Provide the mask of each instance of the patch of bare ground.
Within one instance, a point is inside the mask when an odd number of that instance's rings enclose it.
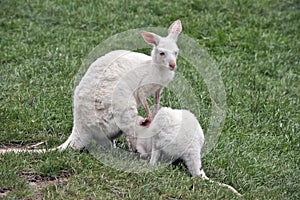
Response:
[[[27,180],[29,189],[30,189],[34,192],[34,196],[28,199],[33,200],[37,200],[44,199],[44,193],[43,189],[51,185],[55,185],[55,183],[58,187],[62,187],[66,185],[70,178],[72,174],[65,172],[61,172],[61,174],[59,176],[55,177],[45,175],[41,174],[41,175],[33,173],[34,172],[21,172],[19,175]]]
[[[4,189],[0,188],[0,198],[2,198],[8,195],[9,191],[10,192],[12,191],[8,189]]]

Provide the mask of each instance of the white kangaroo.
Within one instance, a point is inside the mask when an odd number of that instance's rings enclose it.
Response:
[[[162,88],[168,84],[173,79],[176,66],[176,61],[179,50],[176,43],[178,36],[182,30],[181,21],[177,20],[168,28],[168,37],[162,37],[150,32],[140,32],[146,42],[153,45],[151,57],[144,54],[123,50],[113,51],[98,59],[91,65],[79,84],[75,89],[74,100],[74,121],[72,133],[69,137],[59,148],[64,149],[69,146],[74,149],[80,149],[87,146],[93,140],[100,144],[112,144],[111,141],[118,137],[124,132],[129,137],[131,137],[130,133],[135,124],[135,119],[138,114],[137,108],[142,104],[146,111],[148,121],[151,121],[158,109],[160,101],[160,95]],[[146,98],[149,96],[155,94],[155,108],[152,117]]]
[[[146,121],[150,121],[155,115],[159,107],[161,90],[174,78],[174,72],[177,66],[176,61],[178,54],[177,39],[182,30],[181,20],[177,20],[169,26],[167,37],[162,37],[150,32],[140,32],[146,42],[154,46],[150,56],[140,53],[122,50],[113,51],[99,58],[90,66],[75,90],[74,95],[74,108],[73,112],[74,120],[72,133],[64,143],[55,149],[65,150],[68,146],[74,149],[81,149],[85,147],[94,140],[99,144],[111,146],[114,139],[126,132],[127,138],[132,137],[131,133],[135,123],[135,119],[138,114],[137,108],[142,104],[145,108],[147,116]],[[155,105],[154,112],[151,114],[146,98],[151,95],[155,95]]]
[[[203,179],[211,182],[215,182],[208,178],[203,170],[201,160],[201,150],[204,143],[204,136],[203,131],[196,117],[188,110],[179,110],[163,107],[158,112],[152,122],[141,125],[143,121],[142,117],[137,117],[135,131],[137,136],[131,140],[133,147],[139,152],[142,159],[149,157],[151,157],[150,162],[151,165],[155,165],[163,157],[169,161],[173,161],[181,158],[185,163],[189,171],[192,176],[199,176]],[[233,188],[233,187],[223,183],[216,182],[216,183],[229,189],[239,196],[242,195]]]
[[[150,121],[155,115],[159,107],[160,94],[163,88],[173,79],[175,70],[177,66],[176,61],[178,54],[177,39],[182,30],[181,21],[177,20],[169,27],[167,37],[162,37],[150,32],[141,32],[145,41],[154,46],[150,56],[140,53],[122,50],[113,51],[97,59],[89,68],[76,88],[74,94],[74,110],[73,114],[74,118],[72,133],[64,143],[58,147],[49,150],[63,150],[69,147],[76,149],[81,149],[85,147],[94,140],[98,144],[112,146],[112,141],[123,133],[127,134],[129,140],[132,136],[125,133],[131,132],[134,126],[136,118],[138,114],[137,108],[142,104],[145,108],[147,115],[146,123]],[[45,149],[36,150],[20,149],[12,149],[1,150],[0,153],[11,152],[45,152]],[[155,110],[151,114],[146,97],[155,94]]]
[[[202,168],[201,161],[201,150],[204,143],[204,135],[202,129],[195,116],[189,110],[180,110],[163,107],[158,112],[148,128],[148,125],[140,125],[144,118],[138,117],[136,124],[136,139],[132,145],[140,153],[140,157],[143,159],[151,156],[150,164],[154,165],[163,157],[169,161],[173,161],[177,159],[182,159],[187,166],[192,176],[200,176],[205,179],[207,178]]]

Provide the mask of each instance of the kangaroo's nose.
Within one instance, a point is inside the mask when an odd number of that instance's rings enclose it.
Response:
[[[169,66],[171,70],[174,70],[176,66],[176,63],[174,61],[170,61]]]

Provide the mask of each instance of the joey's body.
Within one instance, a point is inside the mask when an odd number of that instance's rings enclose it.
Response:
[[[151,155],[150,164],[155,164],[163,156],[170,158],[172,162],[177,159],[182,159],[186,164],[192,176],[201,176],[206,179],[204,171],[202,170],[201,159],[201,150],[204,143],[204,135],[201,127],[195,116],[190,112],[186,110],[179,110],[164,107],[160,109],[149,127],[144,127],[137,124],[136,131],[137,138],[135,146],[137,150],[144,158]]]
[[[192,176],[199,176],[203,179],[227,188],[239,196],[242,196],[236,189],[229,185],[209,179],[202,168],[201,157],[201,150],[204,143],[204,135],[201,127],[195,116],[189,110],[178,110],[164,107],[160,109],[152,122],[146,126],[141,125],[142,117],[138,116],[136,119],[136,127],[135,125],[136,138],[131,140],[132,144],[140,154],[140,158],[144,159],[150,156],[150,164],[154,165],[160,160],[162,156],[166,156],[173,161],[177,159],[182,159],[187,166],[189,171]]]

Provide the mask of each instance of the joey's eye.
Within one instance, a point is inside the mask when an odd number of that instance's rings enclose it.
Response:
[[[163,52],[158,53],[161,55],[159,56],[164,56],[166,54]]]
[[[178,54],[177,50],[175,53],[174,51],[175,56],[179,55]]]

